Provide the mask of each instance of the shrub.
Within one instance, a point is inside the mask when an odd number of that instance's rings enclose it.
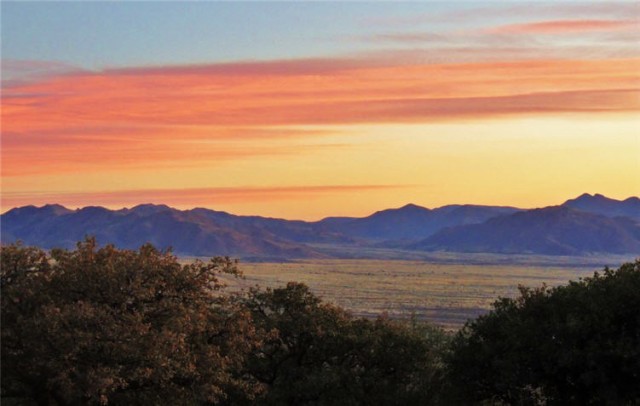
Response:
[[[513,404],[623,404],[640,402],[640,284],[640,261],[622,265],[617,271],[606,268],[602,274],[595,273],[593,277],[553,288],[543,287],[536,289],[520,288],[520,296],[516,299],[500,299],[494,305],[494,309],[488,314],[468,323],[455,337],[448,362],[450,383],[462,402],[497,401]]]

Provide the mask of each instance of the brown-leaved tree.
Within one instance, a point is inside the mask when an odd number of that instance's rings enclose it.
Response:
[[[2,247],[1,261],[2,349],[2,397],[29,400],[41,405],[94,404],[220,404],[235,399],[252,399],[262,388],[250,377],[241,373],[245,358],[259,344],[248,311],[232,303],[221,291],[224,286],[219,279],[220,274],[238,275],[236,264],[227,258],[214,258],[208,263],[198,261],[182,266],[173,255],[146,245],[137,250],[119,250],[111,246],[97,247],[94,239],[87,239],[74,250],[54,250],[49,254],[38,249],[15,245]]]

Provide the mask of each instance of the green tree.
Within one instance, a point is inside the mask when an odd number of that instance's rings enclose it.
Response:
[[[521,295],[516,299],[500,299],[494,305],[494,309],[488,314],[468,323],[455,337],[449,362],[449,376],[452,386],[462,402],[501,401],[510,404],[627,404],[640,402],[640,261],[623,265],[616,271],[606,268],[602,274],[596,273],[592,277],[555,288],[520,289]]]
[[[260,400],[261,404],[294,405],[312,404],[317,405],[380,405],[435,404],[439,392],[442,364],[439,344],[446,336],[437,329],[398,323],[384,318],[373,321],[354,318],[338,307],[323,302],[303,284],[291,282],[284,288],[251,291],[245,305],[251,310],[256,327],[263,337],[263,345],[250,359],[247,372],[265,385],[268,389]]]
[[[49,254],[38,249],[16,245],[4,246],[1,251],[2,395],[31,400],[38,404],[213,404],[242,398],[251,399],[260,391],[260,385],[240,373],[246,357],[258,344],[248,311],[230,302],[221,292],[224,286],[219,279],[220,274],[238,275],[236,264],[227,258],[214,258],[208,263],[197,261],[183,266],[170,254],[146,245],[137,250],[119,250],[111,246],[97,249],[94,239],[88,239],[72,251],[54,250]]]

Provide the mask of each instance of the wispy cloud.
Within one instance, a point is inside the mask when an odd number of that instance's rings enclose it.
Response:
[[[548,34],[571,33],[598,32],[610,32],[631,30],[640,28],[638,21],[628,20],[557,20],[555,21],[546,21],[498,26],[490,29],[486,32],[500,34]]]
[[[6,177],[34,173],[55,173],[117,167],[144,168],[165,164],[178,167],[264,156],[281,157],[343,146],[327,139],[338,134],[322,126],[379,123],[424,123],[451,120],[492,118],[509,115],[523,115],[571,112],[623,112],[639,110],[637,94],[639,85],[640,59],[566,60],[559,59],[517,60],[512,62],[434,63],[396,59],[380,55],[371,59],[357,58],[147,67],[70,73],[5,87],[2,100],[3,145],[3,172]]]
[[[202,166],[213,168],[233,162],[243,161],[262,158],[281,159],[302,154],[317,154],[321,151],[349,148],[348,145],[331,143],[313,144],[295,143],[290,145],[253,143],[253,145],[244,143],[233,144],[210,141],[181,140],[175,133],[167,139],[162,138],[143,140],[93,139],[89,137],[67,138],[50,138],[38,143],[37,137],[26,137],[18,147],[13,140],[8,141],[12,146],[3,147],[2,173],[4,177],[15,177],[38,174],[66,174],[107,171],[116,169],[121,170],[153,169],[159,166],[180,169],[196,168]],[[2,134],[5,139],[15,134]]]
[[[181,208],[189,208],[201,206],[209,207],[235,203],[242,203],[259,201],[263,202],[285,200],[308,199],[315,196],[348,194],[409,188],[413,185],[392,185],[368,184],[366,185],[305,185],[270,187],[230,187],[174,189],[147,189],[97,192],[53,192],[41,193],[35,192],[3,193],[1,206],[5,209],[31,204],[40,205],[51,203],[56,203],[74,208],[95,205],[101,205],[113,208],[119,208],[123,206],[133,206],[143,203],[160,203]]]
[[[68,73],[76,73],[84,71],[76,66],[62,62],[56,61],[20,60],[6,59],[2,59],[1,63],[2,73],[2,84],[3,88],[20,85],[28,81],[41,80],[51,77],[62,75]]]
[[[460,24],[477,22],[479,18],[496,20],[529,18],[552,19],[623,19],[638,15],[640,11],[640,4],[636,1],[611,1],[603,2],[583,1],[549,2],[502,2],[498,3],[480,2],[469,2],[466,7],[459,7],[452,10],[446,10],[438,12],[418,13],[403,15],[378,16],[369,18],[363,18],[363,25],[369,26],[373,24],[386,27],[427,26],[440,25],[444,22]]]
[[[422,32],[390,32],[388,33],[381,33],[341,38],[341,40],[350,40],[372,44],[423,44],[427,43],[434,44],[446,44],[451,42],[452,40],[451,36],[442,34]]]

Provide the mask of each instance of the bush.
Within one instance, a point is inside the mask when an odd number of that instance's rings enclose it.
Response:
[[[462,402],[494,401],[498,400],[510,404],[624,404],[640,402],[640,261],[621,266],[617,271],[605,269],[604,273],[556,288],[520,289],[521,295],[516,299],[501,299],[494,304],[494,310],[488,314],[468,323],[455,337],[449,362],[449,380]]]
[[[447,337],[439,329],[408,325],[382,318],[376,320],[356,319],[343,310],[329,304],[323,304],[304,284],[290,283],[283,288],[252,291],[246,303],[251,312],[256,326],[265,338],[263,347],[251,357],[248,366],[251,374],[268,388],[260,402],[265,404],[366,405],[387,405],[436,404],[440,390],[442,367],[440,345]]]

